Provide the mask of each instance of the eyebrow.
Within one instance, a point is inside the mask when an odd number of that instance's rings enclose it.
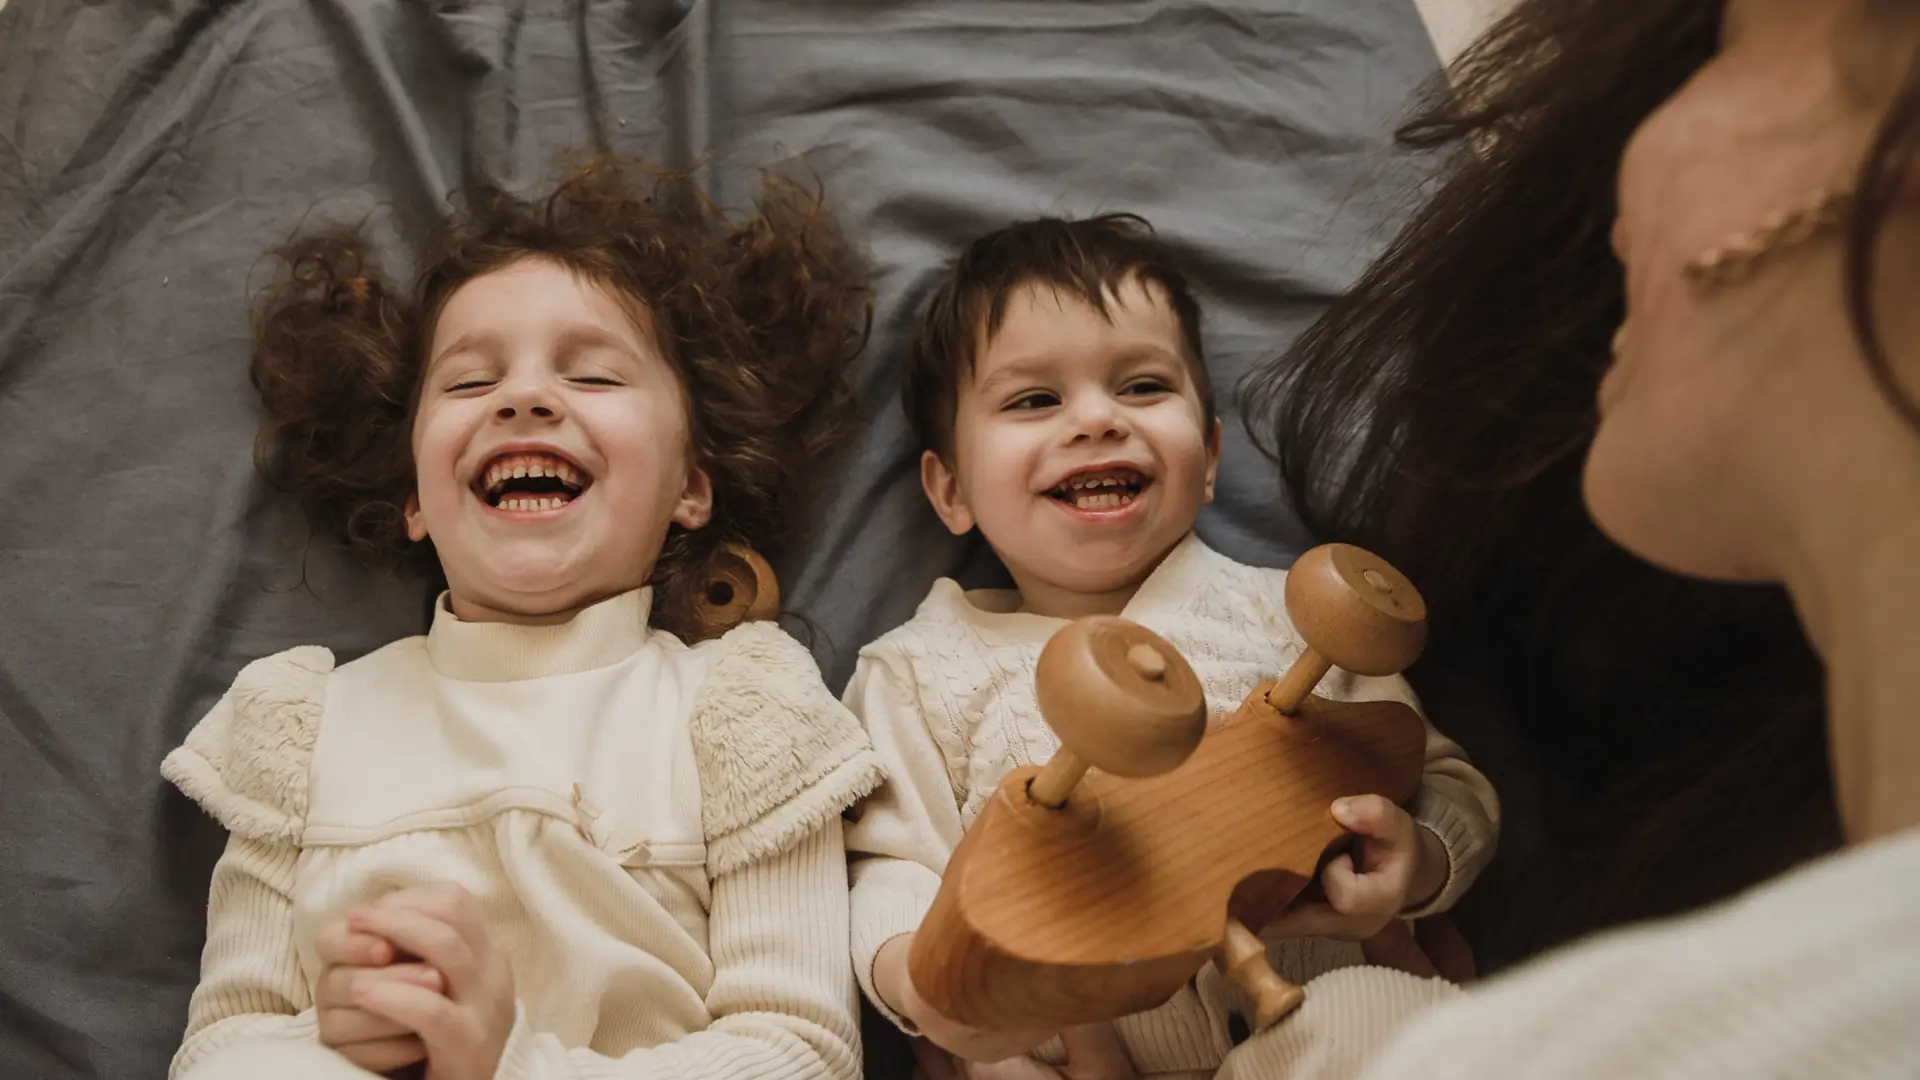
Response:
[[[558,351],[564,354],[596,347],[614,349],[637,360],[645,359],[643,352],[632,342],[598,327],[584,324],[576,324],[568,327],[562,332],[557,343]],[[429,372],[449,356],[465,352],[498,352],[500,345],[500,336],[495,332],[487,330],[475,330],[459,336],[443,350],[430,359],[427,368]]]
[[[1018,358],[998,368],[976,384],[976,390],[983,395],[989,394],[1002,383],[1033,377],[1048,366],[1053,358],[1051,353],[1042,352]],[[1150,342],[1137,342],[1122,346],[1116,353],[1120,363],[1138,363],[1148,361],[1161,361],[1183,368],[1188,363],[1182,355]]]
[[[989,395],[1002,384],[1032,378],[1047,366],[1047,359],[1043,356],[1034,356],[1020,359],[998,367],[984,378],[977,381],[975,389],[982,395]]]
[[[644,359],[644,351],[637,342],[612,333],[600,327],[584,324],[575,324],[567,328],[560,336],[558,344],[560,353],[569,353],[589,348],[607,348],[616,350],[637,360]]]
[[[464,352],[481,352],[490,351],[488,346],[497,351],[498,335],[487,331],[471,331],[457,338],[445,348],[430,358],[426,370],[429,373],[449,356]]]

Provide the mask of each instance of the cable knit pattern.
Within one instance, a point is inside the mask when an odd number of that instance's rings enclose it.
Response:
[[[1219,1075],[1224,1080],[1492,1080],[1550,1077],[1560,1080],[1692,1080],[1705,1077],[1846,1077],[1850,1080],[1907,1080],[1920,1074],[1920,909],[1920,829],[1912,829],[1819,860],[1699,914],[1603,935],[1549,955],[1467,991],[1380,968],[1351,968],[1314,981],[1302,1009],[1233,1051]]]
[[[312,1009],[318,931],[353,908],[412,885],[452,881],[472,893],[498,946],[511,957],[519,1020],[496,1080],[851,1078],[859,1071],[857,992],[849,966],[845,854],[837,815],[877,781],[878,769],[856,722],[825,688],[806,651],[771,625],[754,626],[694,649],[648,627],[645,589],[603,601],[557,627],[460,622],[442,603],[428,636],[402,640],[336,669],[323,649],[297,650],[253,664],[168,762],[167,775],[235,832],[210,889],[207,945],[173,1077],[368,1078],[318,1043]],[[707,843],[709,820],[730,825]]]
[[[870,999],[899,1024],[872,990],[872,962],[887,938],[912,931],[930,906],[947,859],[1003,778],[1016,767],[1045,763],[1059,745],[1038,709],[1033,677],[1042,646],[1065,622],[1017,611],[1018,595],[1008,591],[963,592],[952,580],[941,580],[909,622],[865,648],[845,698],[866,725],[889,778],[863,806],[847,836],[853,867],[854,967]],[[1255,687],[1280,676],[1304,648],[1284,606],[1285,571],[1238,565],[1189,534],[1163,561],[1121,613],[1164,637],[1188,659],[1202,685],[1211,716],[1236,710]],[[1428,726],[1425,776],[1412,808],[1417,820],[1441,838],[1450,856],[1449,883],[1419,914],[1446,909],[1468,887],[1492,854],[1499,816],[1495,793],[1456,745]],[[1119,1022],[1122,1037],[1142,1073],[1210,1072],[1226,1052],[1225,1017],[1243,1006],[1237,990],[1223,980],[1201,981],[1160,1009]],[[1362,960],[1356,945],[1295,937],[1268,942],[1276,971],[1297,982]],[[1318,694],[1340,700],[1398,700],[1419,707],[1404,679],[1363,678],[1336,669],[1318,686]]]
[[[710,847],[708,859],[714,874],[728,873],[750,861],[776,854],[837,818],[848,806],[877,787],[883,775],[857,719],[825,688],[810,652],[774,623],[746,623],[700,648],[717,653],[690,720],[701,784],[703,829]]]

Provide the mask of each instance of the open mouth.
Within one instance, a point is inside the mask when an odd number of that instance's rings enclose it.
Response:
[[[560,509],[579,497],[592,484],[592,478],[585,470],[559,455],[542,452],[514,452],[494,458],[482,468],[474,484],[475,493],[491,507],[510,512],[534,512]]]
[[[1151,482],[1151,478],[1131,468],[1119,467],[1078,473],[1046,493],[1051,498],[1083,511],[1098,511],[1119,509],[1132,503]]]

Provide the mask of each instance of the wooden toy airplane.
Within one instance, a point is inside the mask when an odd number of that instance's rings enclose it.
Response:
[[[1427,641],[1425,604],[1410,582],[1386,562],[1354,546],[1327,544],[1301,556],[1286,579],[1285,604],[1308,648],[1281,678],[1256,688],[1230,718],[1208,731],[1203,693],[1190,666],[1167,642],[1137,624],[1105,615],[1079,619],[1058,632],[1042,651],[1036,674],[1038,705],[1063,745],[1044,767],[1015,770],[1004,779],[951,858],[935,903],[913,940],[908,970],[919,993],[944,1015],[974,1026],[1012,1029],[1060,1028],[1124,1015],[1161,1005],[1211,959],[1249,995],[1258,1031],[1297,1007],[1304,993],[1272,972],[1256,932],[1291,903],[1348,836],[1329,814],[1336,798],[1371,793],[1403,803],[1415,793],[1424,767],[1425,723],[1403,702],[1334,702],[1310,694],[1334,664],[1359,675],[1395,675],[1415,660]]]

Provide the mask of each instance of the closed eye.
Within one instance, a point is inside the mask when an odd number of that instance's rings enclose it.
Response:
[[[598,386],[615,386],[624,385],[618,380],[606,377],[577,377],[570,380],[576,384]]]
[[[481,388],[492,385],[493,380],[471,379],[455,383],[447,387],[447,392],[457,392]]]
[[[1003,406],[1003,411],[1018,410],[1029,410],[1050,407],[1060,404],[1059,395],[1044,391],[1036,391],[1018,396]]]

